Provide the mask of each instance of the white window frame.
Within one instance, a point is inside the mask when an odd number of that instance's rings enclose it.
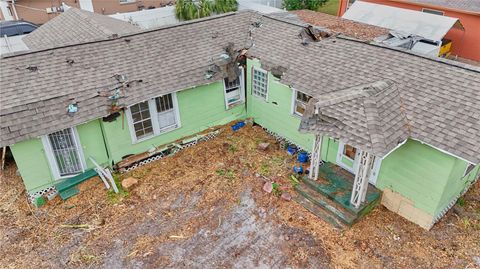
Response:
[[[56,162],[50,142],[48,138],[48,134],[41,136],[41,139],[44,149],[50,168],[50,170],[54,179],[57,180],[74,177],[75,175],[61,176],[60,173],[57,162]],[[83,147],[81,145],[79,136],[76,127],[72,127],[70,128],[66,128],[72,130],[75,145],[77,148],[80,160],[81,167],[82,169],[82,173],[85,172],[87,166],[86,165],[85,159],[83,151]]]
[[[293,89],[292,90],[292,95],[291,110],[291,114],[297,117],[301,117],[304,115],[297,113],[296,109],[297,99],[297,92],[303,93],[311,98],[313,97],[309,95],[301,91],[300,91]],[[306,103],[305,105],[307,105]]]
[[[251,94],[256,97],[265,101],[268,101],[269,91],[269,75],[268,71],[258,67],[253,67],[252,70],[251,79],[252,77],[251,84]],[[260,96],[256,94],[253,88],[254,86],[254,72],[256,71],[260,72],[266,75],[266,96],[264,97]]]
[[[430,14],[444,16],[445,12],[440,10],[438,10],[427,8],[422,8],[422,12]],[[439,14],[440,13],[442,14]]]
[[[119,3],[122,4],[129,4],[137,2],[137,0],[119,0]]]
[[[153,132],[151,135],[147,136],[137,139],[136,134],[134,127],[133,120],[130,109],[131,106],[128,106],[126,113],[130,135],[132,140],[132,144],[139,143],[152,138],[172,131],[181,128],[181,121],[178,103],[177,96],[177,92],[173,92],[162,95],[146,100],[148,103],[150,115],[150,119],[152,123]],[[160,129],[158,118],[158,113],[156,109],[156,103],[155,98],[163,96],[168,94],[171,94],[173,103],[176,122],[176,126],[171,128],[165,129]],[[137,103],[132,105],[132,106],[137,104],[146,101],[142,101]]]
[[[474,170],[475,169],[475,165],[471,163],[467,163],[467,165],[463,174],[462,178],[463,178],[470,174],[470,172]]]
[[[227,96],[227,86],[225,82],[225,78],[223,81],[224,87],[224,95],[226,111],[245,102],[245,85],[244,74],[244,70],[245,69],[241,68],[241,73],[239,77],[240,81],[240,100],[237,101],[230,104],[228,103]]]

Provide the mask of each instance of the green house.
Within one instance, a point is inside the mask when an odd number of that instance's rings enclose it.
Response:
[[[442,59],[431,59],[341,36],[330,36],[320,40],[303,35],[306,25],[300,22],[249,12],[237,12],[188,22],[173,26],[82,43],[20,53],[2,58],[0,111],[1,131],[0,146],[10,147],[30,197],[35,198],[53,189],[57,182],[73,178],[95,168],[93,161],[108,167],[133,159],[139,162],[152,157],[159,149],[232,121],[250,118],[270,132],[311,153],[312,159],[311,178],[324,163],[334,164],[355,177],[351,205],[362,205],[368,185],[383,191],[382,202],[387,208],[428,229],[444,214],[478,177],[480,157],[480,115],[478,111],[480,82],[480,72],[478,68]]]

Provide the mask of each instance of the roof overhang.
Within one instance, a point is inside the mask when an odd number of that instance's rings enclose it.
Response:
[[[343,16],[343,18],[359,22],[377,26],[409,34],[413,34],[434,41],[440,41],[450,29],[454,28],[464,30],[463,26],[458,18],[443,16],[405,9],[376,4],[360,1],[356,1],[347,11]]]

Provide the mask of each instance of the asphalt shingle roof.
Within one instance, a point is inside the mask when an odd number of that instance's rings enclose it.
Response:
[[[139,32],[141,29],[129,23],[103,15],[75,8],[70,8],[62,14],[54,18],[23,38],[24,43],[32,50],[37,50],[57,47],[61,46],[111,38],[115,35],[124,35]]]
[[[440,59],[432,59],[339,36],[303,45],[299,33],[305,26],[250,12],[228,14],[114,39],[29,53],[2,58],[0,114],[1,130],[1,146],[46,134],[108,115],[108,101],[98,93],[110,89],[116,85],[112,75],[125,73],[132,82],[122,103],[129,105],[166,93],[213,82],[222,78],[219,74],[210,79],[205,76],[214,59],[224,52],[227,44],[233,41],[236,49],[249,48],[247,56],[259,59],[266,69],[281,67],[285,72],[279,81],[318,99],[363,85],[381,85],[378,93],[328,105],[321,109],[332,128],[325,133],[381,155],[392,149],[407,136],[429,144],[475,163],[480,163],[480,68]],[[78,103],[79,111],[72,117],[67,115],[66,110],[69,103]],[[343,126],[341,130],[334,126]]]

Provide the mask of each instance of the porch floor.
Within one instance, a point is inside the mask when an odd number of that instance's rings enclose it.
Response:
[[[296,200],[313,213],[321,218],[326,220],[339,228],[344,225],[350,226],[367,213],[370,212],[380,199],[381,192],[373,186],[369,184],[366,197],[366,201],[358,208],[350,204],[350,199],[352,192],[354,179],[354,175],[334,164],[328,162],[320,166],[319,177],[317,181],[313,181],[303,176],[301,183],[295,188],[299,196]]]

